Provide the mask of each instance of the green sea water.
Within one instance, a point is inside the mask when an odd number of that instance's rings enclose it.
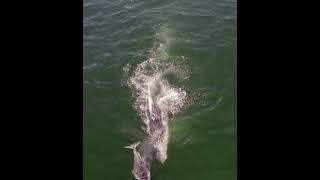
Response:
[[[133,165],[133,155],[131,151],[123,147],[144,138],[140,119],[133,107],[135,98],[131,89],[124,85],[130,75],[123,70],[129,63],[133,69],[138,64],[148,59],[153,48],[160,35],[171,41],[166,45],[165,52],[170,59],[185,59],[183,63],[191,73],[190,78],[181,82],[172,81],[173,86],[182,88],[187,91],[187,96],[196,97],[192,105],[177,116],[170,124],[170,141],[168,147],[168,159],[164,164],[152,163],[151,180],[237,180],[237,128],[236,118],[237,108],[236,104],[237,78],[237,0],[90,0],[84,0],[83,9],[83,49],[84,53],[83,68],[83,129],[83,175],[85,180],[135,180],[131,172]]]

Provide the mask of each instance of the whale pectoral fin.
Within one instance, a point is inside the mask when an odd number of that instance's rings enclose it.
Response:
[[[125,148],[131,149],[135,150],[137,146],[142,142],[140,141],[137,142],[132,144],[128,146],[123,147]]]

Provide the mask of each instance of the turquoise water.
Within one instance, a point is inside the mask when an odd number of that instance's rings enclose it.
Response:
[[[83,76],[84,140],[84,180],[127,180],[134,179],[131,173],[133,166],[133,156],[132,151],[122,148],[144,137],[140,119],[133,107],[135,98],[131,89],[127,87],[125,82],[132,75],[122,70],[129,64],[134,68],[138,64],[148,59],[152,50],[162,37],[171,43],[165,44],[164,52],[170,60],[182,63],[191,73],[190,78],[182,81],[170,81],[174,86],[183,88],[189,97],[196,99],[191,106],[176,116],[170,124],[170,141],[168,147],[168,159],[163,165],[156,163],[152,163],[151,180],[232,180],[236,179],[237,162],[236,147],[237,143],[236,128],[236,88],[237,20],[237,2],[233,0],[201,0],[197,1],[187,0],[97,0],[84,0],[83,34],[84,52]]]

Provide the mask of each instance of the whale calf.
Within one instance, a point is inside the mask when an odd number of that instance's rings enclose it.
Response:
[[[125,147],[126,148],[133,149],[134,157],[134,166],[132,172],[132,173],[137,180],[150,180],[150,163],[146,158],[142,157],[141,156],[139,152],[137,151],[137,147],[140,143],[140,141]]]

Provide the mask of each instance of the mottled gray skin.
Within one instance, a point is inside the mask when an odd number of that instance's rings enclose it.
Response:
[[[153,152],[155,159],[156,159],[162,163],[164,163],[167,157],[166,154],[166,152],[162,152],[159,148],[164,141],[166,140],[165,138],[165,134],[167,130],[167,129],[164,123],[161,115],[161,111],[157,106],[153,104],[152,112],[151,113],[148,109],[147,115],[149,120],[149,127],[150,127],[149,131],[148,135],[149,133],[148,139],[150,143],[153,147]]]
[[[151,113],[148,109],[147,115],[148,115],[149,122],[149,126],[150,128],[149,133],[151,136],[158,130],[163,128],[163,125],[161,115],[161,111],[157,106],[153,105],[153,110]]]
[[[140,144],[140,141],[129,146],[124,147],[133,149],[134,157],[134,167],[132,171],[132,173],[137,180],[150,180],[150,162],[145,159],[147,158],[141,157],[141,156],[139,152],[138,152],[136,147]]]

